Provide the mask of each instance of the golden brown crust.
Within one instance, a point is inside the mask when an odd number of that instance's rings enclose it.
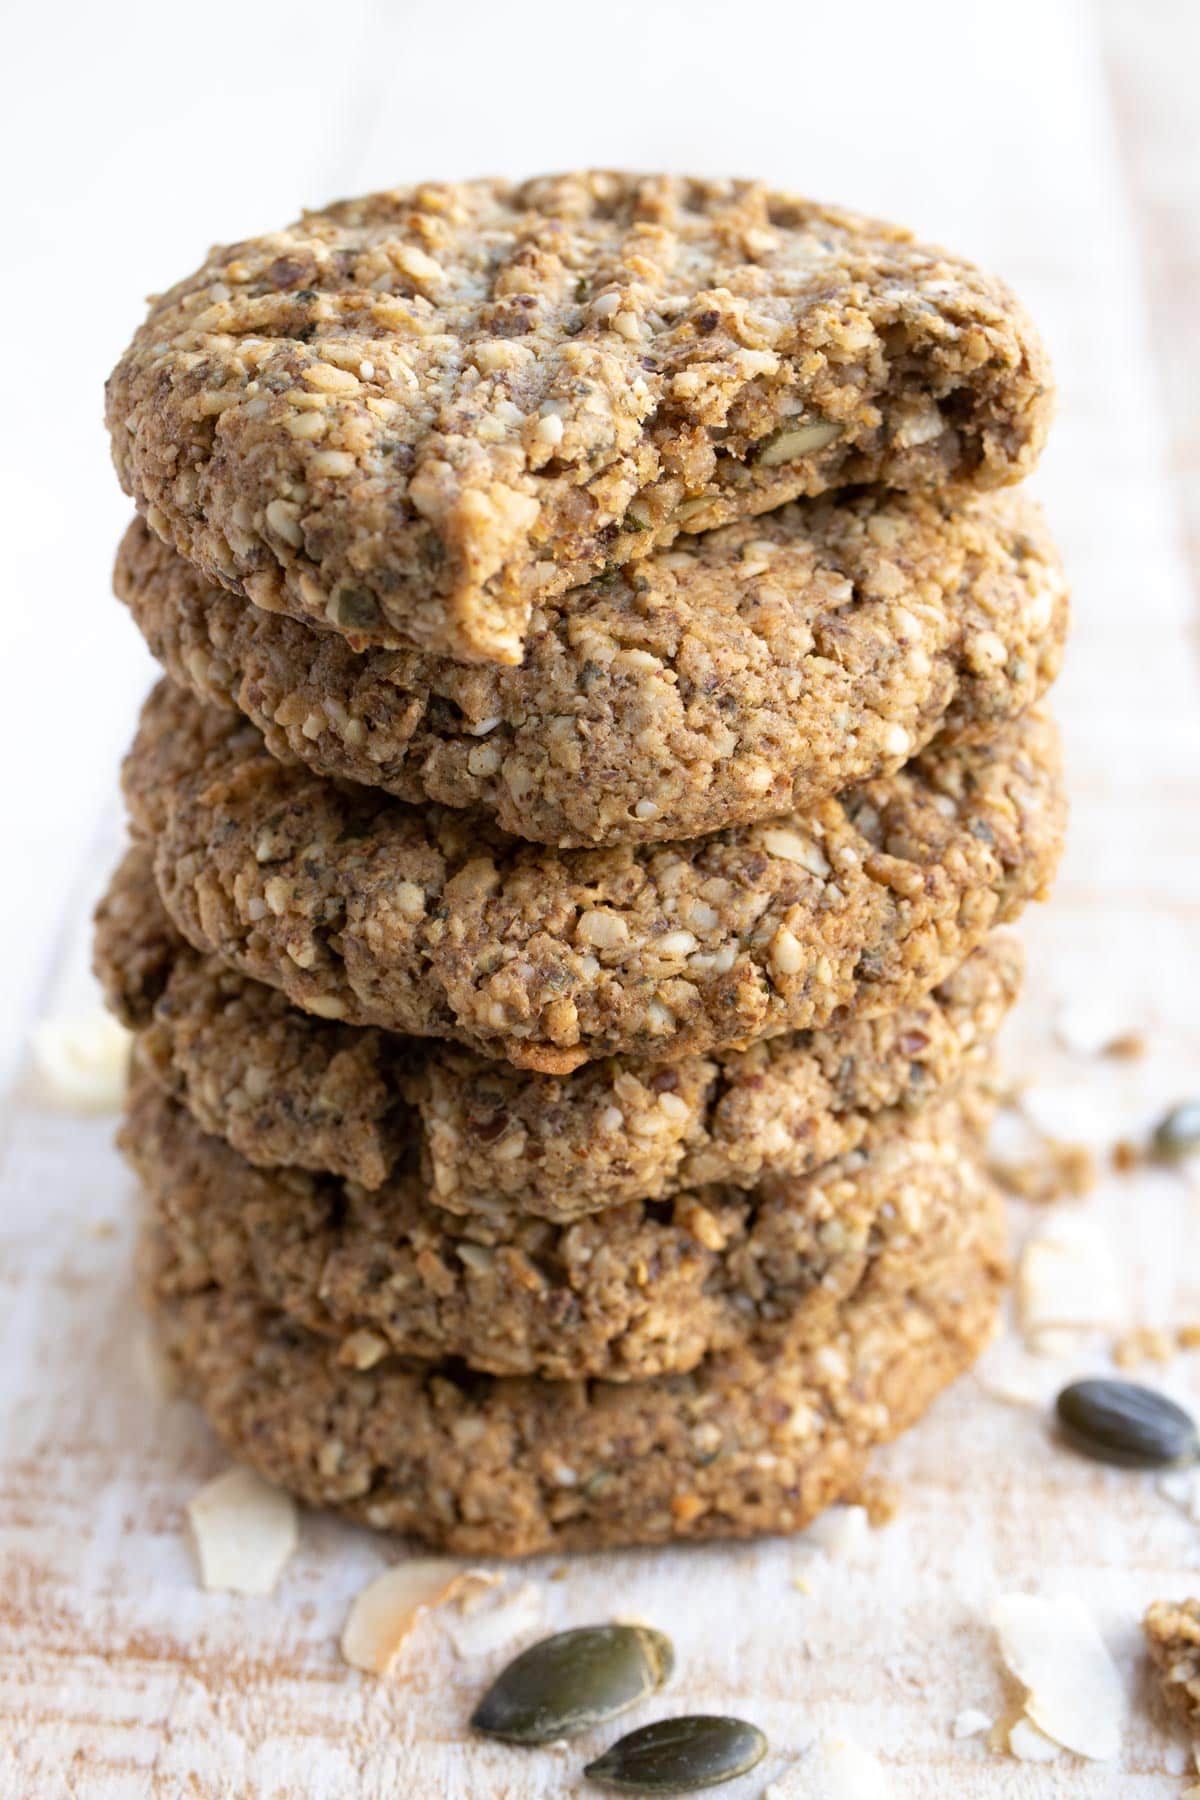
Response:
[[[172,1296],[214,1285],[251,1296],[337,1344],[339,1361],[368,1368],[390,1353],[437,1362],[452,1358],[491,1374],[639,1381],[693,1368],[706,1356],[752,1342],[819,1343],[841,1301],[871,1270],[874,1283],[888,1282],[897,1259],[911,1278],[946,1258],[984,1202],[977,1139],[988,1110],[978,1092],[937,1100],[915,1117],[885,1113],[870,1124],[858,1149],[799,1180],[769,1180],[751,1192],[713,1186],[680,1193],[671,1205],[632,1202],[562,1227],[508,1211],[459,1219],[434,1205],[417,1171],[396,1173],[375,1194],[325,1175],[255,1169],[219,1138],[205,1136],[186,1113],[144,1077],[135,1087],[119,1142],[146,1192],[158,1247],[158,1290]]]
[[[237,707],[263,731],[272,753],[325,774],[377,786],[405,801],[481,807],[509,833],[559,846],[640,842],[692,836],[810,806],[856,781],[892,772],[939,733],[946,744],[986,737],[1037,699],[1058,673],[1069,610],[1061,566],[1038,509],[1021,495],[998,495],[955,506],[944,499],[879,494],[798,504],[768,516],[688,539],[537,608],[519,668],[468,666],[412,650],[353,651],[342,637],[252,607],[214,586],[138,522],[128,530],[118,557],[115,585],[169,676],[208,701]]]
[[[431,1201],[460,1214],[514,1208],[559,1222],[631,1200],[658,1199],[703,1183],[750,1187],[768,1175],[801,1175],[857,1146],[873,1116],[888,1107],[916,1111],[938,1091],[985,1067],[989,1044],[1018,991],[1023,958],[1012,934],[995,933],[934,992],[876,1020],[849,1020],[825,1031],[787,1034],[723,1056],[649,1065],[614,1057],[560,1078],[522,1071],[460,1049],[314,1018],[290,1006],[282,994],[192,950],[164,917],[145,846],[133,846],[118,870],[97,917],[96,967],[114,1010],[138,1033],[138,1062],[209,1131],[225,1138],[253,1164],[332,1171],[373,1189],[416,1152]]]
[[[432,807],[420,810],[276,763],[253,728],[162,685],[150,698],[125,769],[126,792],[138,829],[155,839],[155,874],[167,911],[186,938],[322,1016],[456,1041],[550,1074],[617,1052],[670,1060],[827,1024],[841,1008],[865,1018],[895,1009],[936,986],[987,934],[1046,890],[1060,851],[1064,815],[1056,734],[1047,717],[1034,711],[986,744],[933,753],[808,812],[686,843],[558,853],[508,839],[475,816]]]
[[[867,1275],[835,1315],[823,1343],[803,1349],[738,1349],[709,1359],[689,1373],[639,1384],[471,1376],[455,1365],[420,1369],[390,1357],[367,1371],[347,1369],[320,1339],[251,1300],[214,1288],[173,1300],[155,1294],[156,1246],[144,1246],[146,1282],[165,1348],[228,1450],[311,1503],[339,1508],[375,1527],[410,1534],[437,1548],[479,1556],[797,1531],[859,1479],[870,1445],[891,1438],[917,1419],[944,1385],[969,1365],[992,1333],[1002,1281],[1003,1210],[993,1195],[951,1253],[913,1280],[897,1258],[886,1281]]]
[[[512,184],[490,181],[402,189],[339,203],[266,237],[213,250],[202,268],[159,297],[109,380],[107,414],[117,472],[151,526],[212,578],[263,607],[334,627],[355,643],[407,643],[466,660],[517,662],[533,605],[676,537],[848,484],[878,481],[898,489],[988,488],[1019,480],[1037,459],[1053,403],[1046,355],[1027,317],[1003,284],[894,228],[748,183],[590,172]]]

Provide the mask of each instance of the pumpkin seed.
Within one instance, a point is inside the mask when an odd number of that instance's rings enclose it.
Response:
[[[721,1784],[744,1774],[761,1762],[768,1746],[765,1734],[745,1721],[725,1716],[693,1715],[658,1721],[627,1734],[596,1760],[585,1767],[584,1774],[589,1780],[623,1790],[644,1793],[689,1791]]]
[[[1074,1448],[1092,1459],[1131,1468],[1162,1468],[1196,1460],[1200,1453],[1200,1442],[1193,1417],[1165,1395],[1135,1383],[1111,1379],[1089,1379],[1070,1384],[1058,1396],[1056,1411],[1063,1436]]]
[[[1151,1141],[1152,1155],[1160,1162],[1177,1163],[1200,1151],[1200,1102],[1184,1102],[1167,1113],[1154,1130]]]
[[[664,1635],[648,1627],[613,1624],[568,1630],[532,1645],[503,1670],[476,1708],[470,1723],[479,1733],[513,1743],[540,1744],[571,1736],[614,1717],[664,1685],[674,1668],[673,1647]]]

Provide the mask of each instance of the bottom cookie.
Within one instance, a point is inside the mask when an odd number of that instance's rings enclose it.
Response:
[[[972,1362],[991,1335],[1003,1282],[1003,1216],[998,1197],[987,1191],[951,1253],[906,1286],[898,1264],[884,1287],[865,1284],[839,1308],[821,1344],[796,1351],[745,1348],[709,1358],[691,1373],[633,1385],[472,1375],[456,1363],[421,1368],[392,1357],[363,1372],[346,1368],[322,1340],[250,1298],[215,1288],[171,1300],[154,1294],[154,1239],[146,1243],[147,1283],[166,1351],[229,1451],[312,1504],[337,1508],[377,1528],[408,1534],[433,1547],[473,1555],[504,1555],[797,1531],[856,1482],[871,1446],[891,1438],[918,1419],[941,1389]]]

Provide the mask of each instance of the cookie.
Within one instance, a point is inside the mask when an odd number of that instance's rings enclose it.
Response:
[[[806,812],[681,843],[558,853],[516,841],[473,813],[417,807],[276,762],[253,727],[164,683],[149,699],[125,771],[125,789],[137,830],[155,840],[155,876],[167,910],[186,938],[321,1016],[455,1041],[547,1074],[619,1052],[657,1061],[745,1045],[759,1037],[826,1025],[841,1007],[864,1018],[895,1009],[936,986],[999,924],[1046,890],[1060,850],[1064,812],[1055,729],[1035,710],[982,744],[936,751]]]
[[[1037,508],[1021,495],[997,495],[952,508],[944,499],[880,494],[808,503],[692,538],[538,606],[520,668],[472,667],[415,651],[379,650],[357,655],[341,637],[256,609],[211,584],[138,521],[127,532],[117,560],[115,587],[170,677],[210,702],[237,707],[261,729],[273,754],[323,773],[382,788],[403,800],[482,808],[508,833],[564,847],[689,837],[807,807],[859,780],[893,772],[940,732],[945,743],[984,737],[1032,703],[1058,674],[1069,609],[1061,566]]]
[[[564,1078],[523,1072],[453,1047],[317,1019],[290,1006],[283,995],[195,951],[174,931],[161,909],[146,847],[134,846],[118,870],[97,919],[96,968],[114,1011],[136,1031],[139,1064],[209,1132],[223,1137],[258,1167],[295,1166],[338,1174],[372,1190],[407,1161],[420,1167],[431,1201],[462,1214],[515,1209],[561,1222],[629,1200],[662,1198],[685,1188],[717,1183],[749,1188],[769,1174],[800,1175],[856,1147],[874,1114],[890,1106],[915,1110],[940,1090],[977,1072],[1019,987],[1023,958],[1014,935],[995,933],[937,989],[890,1015],[762,1041],[746,1051],[658,1066],[620,1058],[591,1064]]]
[[[1021,479],[1038,457],[1052,407],[1050,370],[1033,326],[1004,285],[898,229],[749,183],[591,172],[509,184],[492,180],[399,189],[333,205],[273,234],[213,250],[201,268],[158,297],[107,384],[107,417],[118,476],[155,532],[236,595],[341,632],[355,645],[403,643],[463,659],[518,663],[532,608],[604,568],[621,566],[676,537],[770,510],[793,498],[875,481],[904,490],[991,488]]]
[[[689,1369],[714,1352],[784,1336],[792,1346],[819,1340],[838,1304],[865,1276],[886,1282],[897,1258],[911,1272],[918,1252],[933,1264],[951,1251],[980,1202],[977,1132],[988,1110],[976,1093],[937,1100],[916,1117],[886,1112],[871,1123],[858,1149],[802,1178],[770,1179],[751,1192],[714,1186],[682,1192],[671,1202],[632,1202],[563,1226],[511,1212],[458,1218],[432,1204],[419,1172],[399,1172],[374,1194],[330,1176],[255,1168],[143,1077],[137,1082],[119,1142],[144,1187],[158,1244],[158,1284],[165,1295],[215,1286],[251,1295],[338,1344],[339,1361],[368,1369],[390,1353],[437,1362],[453,1359],[491,1374],[638,1381]]]
[[[989,1191],[975,1223],[935,1269],[913,1248],[920,1275],[906,1284],[899,1265],[877,1286],[870,1272],[832,1316],[824,1341],[801,1349],[740,1346],[683,1374],[639,1384],[472,1375],[457,1364],[424,1369],[391,1357],[364,1371],[345,1367],[330,1344],[249,1297],[212,1287],[182,1298],[155,1294],[155,1247],[146,1244],[145,1277],[164,1349],[229,1452],[314,1505],[336,1507],[374,1527],[407,1534],[435,1548],[472,1555],[502,1555],[797,1531],[856,1483],[870,1449],[916,1421],[943,1387],[971,1363],[992,1334],[1003,1283],[1003,1208]]]

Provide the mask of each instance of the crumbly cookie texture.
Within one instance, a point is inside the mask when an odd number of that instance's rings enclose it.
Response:
[[[1188,1599],[1178,1602],[1165,1600],[1152,1603],[1144,1616],[1143,1631],[1151,1660],[1157,1673],[1161,1691],[1168,1705],[1196,1731],[1200,1731],[1200,1600]]]
[[[985,737],[1036,700],[1058,673],[1069,611],[1063,571],[1038,509],[1021,494],[996,495],[954,507],[943,498],[879,494],[796,504],[770,516],[687,539],[535,609],[520,668],[473,667],[414,651],[378,650],[356,655],[343,638],[257,609],[213,586],[140,522],[130,527],[118,555],[115,587],[170,676],[205,700],[238,708],[258,726],[275,755],[418,802],[481,807],[514,835],[565,847],[690,837],[809,806],[856,781],[894,771],[940,732],[947,743]]]
[[[1051,373],[1033,326],[1003,284],[898,229],[749,183],[593,172],[510,183],[486,181],[396,189],[311,212],[281,232],[213,250],[201,268],[158,298],[108,382],[107,417],[118,475],[153,530],[234,594],[342,632],[355,644],[404,643],[464,659],[517,663],[534,604],[676,538],[834,488],[875,481],[900,489],[989,488],[1019,480],[1036,461],[1052,411]]]
[[[146,1282],[167,1354],[229,1451],[313,1504],[341,1509],[375,1527],[408,1534],[437,1548],[473,1555],[521,1555],[547,1550],[798,1531],[860,1479],[869,1448],[911,1425],[946,1384],[970,1364],[992,1334],[1003,1283],[1002,1209],[994,1197],[977,1225],[938,1265],[907,1284],[898,1258],[891,1286],[865,1284],[839,1306],[821,1343],[800,1349],[743,1347],[707,1359],[690,1373],[635,1384],[467,1375],[458,1364],[423,1369],[389,1357],[367,1370],[347,1369],[323,1340],[247,1297],[213,1287],[179,1299],[154,1294],[154,1241],[146,1245]]]
[[[252,727],[163,683],[149,698],[124,776],[136,829],[155,839],[155,876],[167,910],[186,938],[321,1016],[454,1040],[525,1067],[556,1074],[618,1051],[657,1061],[748,1044],[760,1037],[826,1025],[841,1007],[865,1017],[895,1009],[942,982],[990,930],[1046,891],[1059,854],[1064,816],[1056,733],[1036,710],[983,744],[935,752],[804,813],[683,843],[557,853],[509,839],[479,816],[435,807],[419,809],[276,762]]]
[[[986,1190],[973,1134],[987,1110],[973,1094],[965,1108],[947,1097],[916,1116],[883,1114],[872,1123],[858,1149],[802,1179],[770,1179],[753,1192],[712,1187],[681,1192],[672,1203],[633,1202],[564,1226],[512,1212],[458,1218],[432,1204],[418,1172],[399,1173],[374,1194],[326,1175],[256,1169],[143,1077],[136,1089],[119,1142],[147,1192],[158,1246],[159,1291],[177,1295],[213,1285],[252,1296],[338,1343],[338,1359],[349,1367],[371,1367],[390,1353],[434,1361],[457,1358],[473,1369],[494,1374],[638,1381],[693,1368],[707,1354],[784,1334],[791,1345],[819,1341],[841,1299],[865,1277],[886,1283],[897,1256],[912,1271],[918,1253],[936,1265],[974,1225]]]
[[[1024,958],[1012,933],[996,932],[934,992],[874,1020],[850,1020],[823,1031],[786,1034],[717,1059],[694,1057],[667,1065],[609,1058],[561,1078],[519,1071],[464,1050],[315,1018],[292,1007],[283,995],[195,951],[174,931],[160,905],[147,848],[134,845],[123,861],[97,914],[96,968],[112,1007],[137,1032],[138,1063],[209,1132],[223,1137],[258,1167],[296,1166],[339,1174],[371,1190],[416,1157],[431,1201],[460,1214],[518,1210],[561,1222],[630,1200],[657,1199],[700,1184],[751,1187],[767,1175],[802,1175],[858,1145],[872,1117],[889,1106],[915,1111],[943,1088],[983,1071],[992,1039],[1018,992]]]

